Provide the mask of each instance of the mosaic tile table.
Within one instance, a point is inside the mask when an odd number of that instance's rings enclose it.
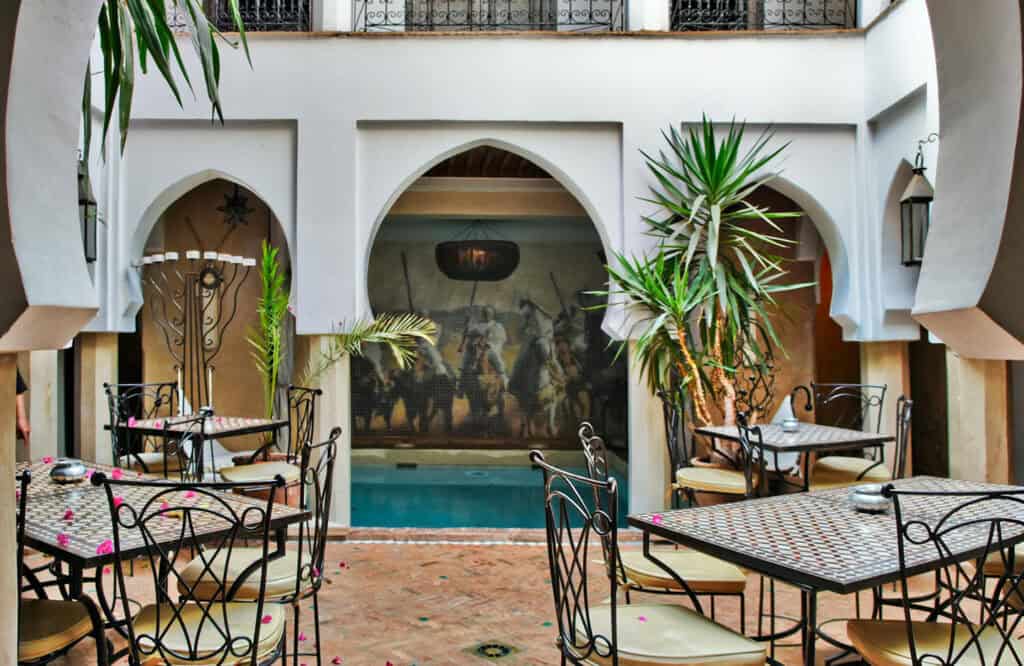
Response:
[[[848,488],[786,495],[714,506],[628,516],[629,524],[643,531],[645,552],[649,547],[651,534],[697,550],[800,588],[805,597],[804,627],[816,627],[817,592],[825,591],[847,594],[871,589],[900,579],[900,566],[897,551],[897,526],[893,514],[866,514],[855,511],[847,501]],[[901,505],[905,518],[935,523],[963,500],[952,497],[906,497]],[[1014,489],[1008,486],[926,477],[916,477],[895,482],[897,488],[936,491],[981,491]],[[981,527],[976,531],[965,530],[947,542],[956,560],[970,560],[982,554],[988,542],[988,528]],[[941,565],[935,547],[906,545],[908,572],[914,574],[936,570]],[[1018,502],[999,502],[1000,515],[1024,521],[1024,508]],[[806,631],[805,644],[806,662],[814,663],[814,631]],[[1024,531],[1006,542],[1024,541]]]
[[[772,453],[800,453],[804,454],[881,447],[896,440],[893,436],[850,429],[801,422],[795,432],[785,432],[780,424],[764,424],[759,426],[765,451]],[[737,426],[720,426],[696,427],[695,433],[711,438],[713,447],[716,440],[720,439],[739,443],[739,434]],[[809,473],[810,455],[802,455],[802,489],[807,490],[809,482]]]
[[[110,624],[116,627],[119,622],[105,596],[102,578],[104,568],[116,562],[117,556],[112,552],[105,552],[97,546],[114,537],[108,500],[105,490],[86,480],[73,484],[58,484],[48,477],[53,462],[18,463],[16,471],[31,470],[26,508],[25,543],[29,548],[50,555],[54,561],[50,569],[58,579],[62,594],[68,598],[79,598],[83,593],[83,583],[94,582],[97,599]],[[276,543],[275,557],[284,553],[288,527],[310,517],[310,512],[275,503],[271,512],[270,524]],[[121,557],[131,557],[144,554],[146,550],[141,534],[121,530]],[[160,490],[141,486],[126,486],[118,490],[130,506],[140,506]],[[251,507],[266,508],[266,501],[226,492],[223,501],[240,513]],[[176,543],[180,538],[181,531],[175,520],[168,520],[168,527],[161,543]],[[214,530],[223,529],[223,525],[210,524],[208,529],[198,522],[195,531],[200,537],[217,535]],[[165,480],[122,469],[124,479],[145,478],[160,482]],[[106,465],[89,464],[89,470],[110,474],[115,468]],[[84,571],[95,568],[95,576],[85,578]],[[70,520],[65,518],[70,510]],[[195,499],[200,502],[210,499]]]

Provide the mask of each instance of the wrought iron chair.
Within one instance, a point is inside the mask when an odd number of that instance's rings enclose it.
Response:
[[[711,493],[742,498],[750,498],[758,496],[765,484],[766,462],[762,434],[760,427],[748,425],[746,416],[741,413],[737,415],[737,426],[740,444],[738,464],[739,468],[700,467],[688,466],[677,469],[675,475],[675,483],[678,491],[684,493],[692,505],[698,504],[697,495],[703,493]]]
[[[892,471],[886,465],[884,447],[879,447],[875,457],[831,456],[818,460],[811,469],[810,490],[817,490],[849,486],[861,483],[884,483],[891,480],[904,478],[906,468],[907,446],[909,438],[913,406],[913,401],[901,395],[897,401],[896,435],[895,458]]]
[[[56,600],[48,599],[44,590],[33,577],[32,583],[25,585],[22,579],[31,575],[23,564],[26,508],[31,474],[26,470],[16,477],[19,486],[16,517],[17,563],[19,569],[19,600],[17,612],[18,664],[31,665],[48,663],[64,655],[84,638],[91,636],[95,641],[97,663],[102,666],[108,663],[108,644],[102,618],[96,605],[87,596],[77,600]],[[21,598],[20,593],[28,591],[35,592],[38,598]]]
[[[285,485],[282,479],[255,485],[269,497],[264,504],[248,504],[244,510],[229,501],[225,492],[238,489],[238,484],[216,483],[177,483],[160,481],[122,480],[116,481],[99,472],[92,475],[92,484],[104,487],[108,500],[113,528],[113,551],[118,559],[114,571],[114,583],[122,600],[127,600],[125,565],[129,562],[121,553],[144,544],[153,582],[153,602],[135,610],[124,601],[124,616],[133,618],[127,623],[128,655],[131,664],[270,664],[284,653],[287,610],[283,605],[263,601],[263,594],[269,583],[268,571],[270,524],[274,495]],[[239,584],[227,585],[236,544],[243,539],[259,540],[261,557],[250,565],[243,580],[251,580],[259,592],[254,602],[233,602]],[[197,551],[206,580],[216,581],[216,591],[199,599],[184,578],[184,570],[193,565],[185,553],[201,542],[205,546]]]
[[[134,383],[116,384],[104,383],[108,405],[114,465],[129,467],[147,474],[160,474],[164,476],[180,470],[180,457],[173,451],[168,451],[164,440],[152,437],[144,437],[132,432],[127,426],[130,419],[157,419],[177,416],[176,410],[178,387],[176,382],[159,382],[155,383]]]
[[[171,454],[177,457],[178,476],[180,481],[197,483],[204,481],[206,476],[205,447],[209,442],[211,459],[213,458],[212,439],[207,437],[206,426],[211,415],[210,411],[202,410],[198,415],[175,419],[174,423],[164,422],[164,453],[170,458]]]
[[[283,452],[276,438],[268,443],[252,454],[247,463],[234,465],[220,470],[221,477],[230,482],[246,482],[270,479],[277,475],[282,476],[288,484],[295,484],[300,480],[301,470],[299,465],[303,448],[312,443],[316,419],[316,409],[318,400],[322,393],[322,389],[290,386],[287,391],[288,417],[289,423],[286,445]],[[267,460],[271,448],[276,448],[284,455],[282,460]]]
[[[879,385],[844,383],[811,383],[810,387],[802,385],[796,387],[790,394],[790,403],[794,416],[798,411],[797,395],[801,393],[805,396],[804,411],[814,413],[818,424],[876,433],[880,432],[887,385]]]
[[[713,621],[716,615],[716,598],[722,596],[737,597],[740,613],[740,632],[745,633],[745,602],[746,576],[742,570],[731,564],[693,550],[675,550],[659,551],[657,555],[660,565],[647,558],[643,552],[636,550],[620,550],[614,557],[609,552],[604,552],[604,561],[616,569],[615,573],[628,605],[631,592],[656,594],[709,596],[710,616]],[[580,425],[578,432],[587,464],[588,474],[591,478],[607,482],[610,477],[607,452],[604,442],[588,421]],[[599,502],[600,494],[595,492],[595,502]]]
[[[607,577],[610,594],[608,603],[591,605],[590,594],[598,589],[588,581],[592,554],[588,551],[594,540],[600,540],[603,551],[611,554],[618,553],[617,522],[617,484],[615,479],[601,480],[574,474],[549,465],[540,451],[532,451],[530,460],[543,470],[548,561],[558,628],[557,642],[563,664],[598,664],[616,666],[630,664],[681,664],[708,663],[740,665],[765,663],[766,654],[763,646],[710,620],[697,611],[674,604],[631,604],[620,607],[616,600],[619,583],[614,567],[602,567],[602,573]],[[593,507],[595,494],[601,500]]]
[[[318,593],[325,580],[323,575],[333,483],[333,470],[337,455],[337,440],[341,433],[341,427],[335,427],[326,441],[318,444],[306,443],[301,448],[302,489],[301,503],[313,513],[312,520],[299,524],[296,548],[268,561],[266,585],[262,593],[263,600],[292,605],[294,614],[292,655],[297,663],[300,656],[316,657],[317,663],[321,662]],[[221,592],[221,585],[235,591],[230,601],[254,601],[260,593],[259,580],[244,577],[247,572],[253,572],[252,565],[265,555],[260,549],[235,547],[225,579],[218,580],[208,573],[203,559],[196,558],[183,570],[179,590],[180,594],[190,594],[201,599],[208,599]],[[315,643],[313,652],[300,652],[300,601],[311,598],[314,618]]]
[[[1024,491],[946,492],[899,489],[889,484],[883,492],[893,498],[904,614],[902,620],[852,620],[847,623],[848,635],[861,656],[872,664],[941,664],[945,666],[975,664],[1024,664],[1024,645],[1019,640],[1019,629],[1024,618],[1023,574],[1011,572],[1015,540],[1019,540],[1024,524],[1020,517],[1024,501]],[[940,553],[944,564],[938,571],[943,587],[953,591],[948,600],[933,609],[922,609],[910,594],[909,580],[916,573],[913,561],[923,553]],[[983,539],[982,561],[991,557],[1000,557],[1006,566],[995,592],[986,594],[983,572],[961,561],[965,541],[975,541]],[[953,506],[945,514],[937,512],[931,519],[904,515],[905,503]],[[978,603],[982,610],[982,617],[976,621],[968,618],[975,617]],[[916,612],[929,611],[927,619]]]

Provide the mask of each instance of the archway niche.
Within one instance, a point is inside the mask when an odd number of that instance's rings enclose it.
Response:
[[[187,250],[213,251],[257,259],[257,267],[251,268],[238,289],[235,315],[228,325],[215,358],[213,406],[218,415],[257,417],[264,415],[264,398],[261,380],[254,363],[247,334],[258,325],[257,302],[262,292],[259,271],[259,261],[263,240],[279,249],[278,257],[286,278],[285,290],[289,288],[291,269],[288,248],[280,223],[274,213],[259,195],[234,182],[221,178],[215,178],[197,185],[168,205],[160,214],[148,235],[142,256],[175,251],[183,259]],[[122,364],[119,381],[163,382],[176,380],[175,361],[168,348],[169,344],[153,312],[159,303],[154,287],[143,282],[143,305],[137,316],[136,334],[123,335],[120,343],[122,357],[138,359],[135,363]],[[221,444],[232,451],[256,449],[258,445],[256,438],[239,437],[222,440]],[[280,384],[287,385],[292,376],[292,345],[285,341],[286,359],[280,374]],[[287,316],[284,333],[290,340],[294,335],[294,319]],[[236,305],[229,299],[224,309],[233,309]]]
[[[628,459],[626,358],[618,358],[601,328],[604,311],[587,311],[604,300],[591,292],[605,288],[605,247],[583,205],[547,169],[512,151],[480,144],[435,164],[398,196],[385,216],[370,251],[367,285],[373,314],[415,311],[430,317],[440,327],[437,345],[421,344],[413,367],[400,371],[385,350],[371,349],[367,359],[352,359],[353,454],[352,525],[495,527],[539,527],[543,517],[534,510],[540,499],[539,477],[529,466],[527,451],[541,447],[554,462],[580,470],[585,467],[577,434],[580,421],[591,420],[610,448],[613,473],[624,483]],[[435,245],[472,233],[515,242],[521,251],[518,268],[503,281],[475,282],[449,279],[436,264]],[[623,484],[623,510],[628,495]]]

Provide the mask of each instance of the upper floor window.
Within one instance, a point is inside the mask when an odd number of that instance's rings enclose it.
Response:
[[[311,31],[311,0],[238,0],[239,8],[246,31]],[[203,0],[202,4],[207,15],[219,30],[227,32],[235,29],[228,0]],[[172,28],[187,29],[188,25],[183,9],[173,4],[169,9],[168,23]]]
[[[856,0],[672,0],[671,11],[671,30],[676,31],[724,30],[761,30],[832,29],[856,27]]]
[[[625,30],[625,0],[355,0],[355,30],[371,32],[404,31],[494,31],[498,30],[579,31],[603,32]]]

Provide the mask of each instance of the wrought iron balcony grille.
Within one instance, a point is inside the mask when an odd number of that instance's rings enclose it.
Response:
[[[625,30],[626,0],[356,0],[354,25],[357,31],[376,32],[508,31],[551,31],[608,32]]]
[[[311,27],[310,0],[239,0],[239,8],[243,23],[247,31],[309,31]],[[220,30],[234,30],[228,2],[224,0],[209,0],[210,16]]]
[[[671,11],[671,30],[678,31],[781,30],[836,29],[856,27],[856,0],[672,0]]]

